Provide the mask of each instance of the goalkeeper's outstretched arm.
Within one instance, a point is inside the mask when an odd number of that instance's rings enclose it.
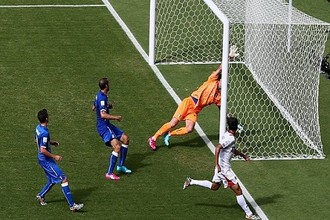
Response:
[[[230,48],[229,56],[229,60],[232,61],[237,57],[239,56],[238,49],[239,48],[235,45],[232,45]],[[221,63],[218,68],[212,73],[216,78],[221,79],[222,65]]]

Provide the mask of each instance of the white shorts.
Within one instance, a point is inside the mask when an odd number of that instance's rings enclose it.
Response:
[[[224,188],[230,187],[238,183],[237,179],[235,175],[231,169],[225,170],[221,170],[221,171],[219,174],[217,169],[215,166],[214,175],[212,179],[212,182],[219,183],[224,185]]]

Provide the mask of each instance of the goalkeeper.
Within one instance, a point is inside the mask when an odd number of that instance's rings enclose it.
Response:
[[[170,142],[169,141],[171,136],[175,136],[184,135],[193,131],[199,112],[205,107],[209,105],[214,104],[220,107],[221,99],[221,80],[222,64],[214,71],[211,74],[205,82],[195,91],[190,96],[186,98],[178,105],[177,109],[172,118],[170,122],[163,124],[161,128],[151,137],[148,140],[149,145],[152,150],[156,150],[156,142],[159,136],[165,134],[164,139],[165,146],[169,146]],[[237,52],[238,48],[234,45],[230,47],[229,59],[232,60],[240,54]],[[185,126],[171,131],[180,121],[185,121]]]

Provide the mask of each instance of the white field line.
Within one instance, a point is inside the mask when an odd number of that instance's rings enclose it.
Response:
[[[101,4],[91,4],[87,5],[0,5],[0,8],[71,8],[88,7],[105,7],[105,5]]]

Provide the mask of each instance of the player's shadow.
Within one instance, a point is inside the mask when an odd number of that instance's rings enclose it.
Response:
[[[89,197],[92,193],[92,192],[96,191],[99,187],[93,186],[94,187],[89,187],[77,189],[73,190],[72,193],[76,201],[84,201],[84,199]]]
[[[268,204],[275,203],[278,201],[275,201],[283,197],[283,195],[279,194],[275,194],[273,195],[256,199],[255,198],[255,202],[259,205],[263,205]],[[237,204],[236,203],[232,204],[224,204],[206,203],[196,203],[197,206],[204,206],[220,208],[237,208]]]
[[[174,136],[176,137],[171,137],[172,140],[171,140],[169,148],[175,147],[185,147],[194,148],[205,147],[206,143],[204,141],[201,136],[197,136],[193,138],[187,138],[187,140],[179,142],[180,136]],[[207,135],[207,137],[211,142],[218,141],[218,134],[215,134],[211,135]],[[158,146],[160,147],[164,147],[168,148],[168,147],[163,144],[162,144]]]
[[[204,206],[211,207],[220,208],[233,209],[237,209],[237,203],[227,204],[223,204],[207,203],[196,203],[196,206]]]
[[[152,165],[153,164],[145,162],[147,157],[152,156],[154,152],[148,149],[150,151],[138,153],[129,153],[127,158],[125,164],[128,168],[132,169],[133,173],[142,168]]]
[[[95,186],[93,187],[89,187],[83,188],[72,190],[72,193],[75,201],[77,201],[79,203],[84,201],[84,199],[89,197],[92,192],[97,190],[99,188]],[[66,200],[63,195],[63,197],[60,199],[47,199],[47,203],[53,203],[62,202],[66,202]],[[84,212],[82,211],[81,211],[79,212]],[[58,190],[57,188],[56,190]]]
[[[281,194],[276,194],[269,196],[256,199],[255,198],[255,202],[259,205],[263,205],[267,204],[276,203],[276,200],[281,199],[279,198],[285,197]]]

